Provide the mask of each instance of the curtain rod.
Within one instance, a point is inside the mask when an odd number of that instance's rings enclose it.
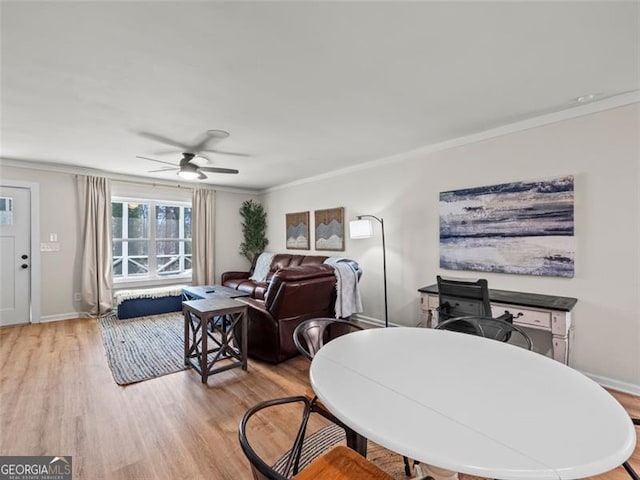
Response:
[[[198,185],[186,185],[178,184],[160,183],[152,181],[132,180],[128,180],[117,178],[107,175],[94,175],[97,176],[101,176],[107,178],[112,181],[123,183],[141,185],[156,187],[161,187],[183,189],[188,189],[190,190],[198,188],[210,190],[217,190],[214,188],[210,188]],[[76,174],[74,175],[77,179],[80,176],[88,176],[90,175]]]

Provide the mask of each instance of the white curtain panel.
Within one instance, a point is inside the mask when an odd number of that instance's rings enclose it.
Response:
[[[111,203],[110,182],[107,178],[78,175],[77,180],[80,210],[81,258],[81,288],[83,303],[88,313],[94,316],[104,315],[113,309],[112,278],[112,264]]]
[[[198,188],[193,190],[192,205],[192,279],[193,285],[210,285],[215,284],[214,241],[215,230],[214,225],[215,203],[215,190]]]

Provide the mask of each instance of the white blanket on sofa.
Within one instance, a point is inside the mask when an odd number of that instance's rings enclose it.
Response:
[[[270,268],[274,253],[266,252],[261,253],[256,262],[253,275],[249,277],[249,279],[258,282],[265,282]]]
[[[335,310],[336,318],[345,318],[355,313],[363,312],[363,310],[357,273],[349,262],[341,262],[339,257],[330,257],[323,262],[332,266],[336,277],[336,297]]]

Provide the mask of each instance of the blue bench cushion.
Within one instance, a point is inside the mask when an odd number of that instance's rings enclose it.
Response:
[[[118,310],[117,314],[120,319],[174,312],[182,311],[182,295],[178,296],[167,296],[156,298],[137,298],[122,301],[118,306]]]
[[[169,285],[156,287],[116,291],[114,294],[114,301],[117,306],[117,310],[118,318],[122,319],[143,316],[174,312],[182,310],[182,293],[185,285]]]

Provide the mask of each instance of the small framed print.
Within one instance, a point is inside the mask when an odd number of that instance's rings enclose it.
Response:
[[[339,207],[330,209],[318,210],[314,211],[315,229],[315,250],[345,251],[344,232],[344,207]]]
[[[303,212],[288,213],[285,215],[286,231],[286,248],[291,249],[310,250],[309,233],[309,211]]]

